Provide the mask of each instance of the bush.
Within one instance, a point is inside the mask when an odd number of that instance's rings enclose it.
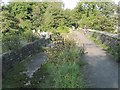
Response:
[[[62,33],[68,33],[69,31],[68,27],[64,26],[61,26],[57,28],[57,32]]]
[[[38,38],[34,35],[33,34],[31,30],[27,30],[23,33],[23,37],[27,42],[31,42],[37,39]]]
[[[17,88],[24,87],[25,83],[29,82],[28,81],[28,75],[27,77],[26,73],[22,73],[27,71],[27,70],[25,66],[25,65],[28,61],[30,59],[26,59],[21,62],[15,64],[14,67],[7,71],[2,77],[2,86],[3,90],[5,88]]]
[[[2,43],[2,52],[5,52],[11,50],[15,50],[21,47],[19,35],[13,34],[15,35],[11,34],[7,34],[3,36]]]
[[[52,48],[46,49],[46,52],[48,56],[48,59],[46,63],[42,65],[40,69],[35,73],[31,81],[31,83],[33,87],[42,88],[85,88],[86,86],[84,78],[82,71],[82,69],[81,65],[83,65],[83,63],[81,59],[81,55],[82,55],[84,51],[83,50],[81,46],[81,48],[76,46],[74,42],[66,41],[68,42],[64,42],[66,43],[60,45],[56,45],[56,47]]]
[[[107,49],[108,53],[109,53],[114,56],[115,60],[118,62],[120,62],[120,44],[116,45],[112,46],[114,47],[108,47]]]

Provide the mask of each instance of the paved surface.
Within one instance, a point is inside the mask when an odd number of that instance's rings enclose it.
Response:
[[[26,65],[27,71],[27,75],[31,78],[33,76],[34,72],[35,72],[40,68],[41,64],[45,63],[44,62],[47,58],[46,54],[44,53],[38,53],[38,54],[32,57],[30,62]]]
[[[118,88],[118,63],[114,61],[114,59],[110,56],[106,54],[106,52],[99,47],[93,42],[85,37],[84,34],[81,34],[83,33],[76,31],[71,32],[78,38],[78,40],[84,44],[87,53],[84,58],[87,62],[88,63],[85,68],[85,72],[89,87],[92,88]]]

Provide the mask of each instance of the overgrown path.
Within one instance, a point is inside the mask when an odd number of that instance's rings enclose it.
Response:
[[[118,88],[118,66],[117,62],[114,61],[112,57],[106,54],[106,52],[99,47],[93,42],[87,38],[85,36],[83,33],[76,31],[71,32],[75,35],[78,40],[84,44],[87,54],[85,54],[84,60],[86,60],[88,64],[87,64],[85,68],[85,72],[89,87],[94,88]]]

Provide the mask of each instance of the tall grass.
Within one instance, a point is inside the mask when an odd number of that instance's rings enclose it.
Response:
[[[65,45],[56,45],[58,46],[54,48],[50,48],[46,50],[47,56],[48,54],[48,59],[46,63],[43,65],[41,67],[34,75],[31,81],[31,85],[32,87],[45,88],[82,88],[86,87],[86,86],[82,69],[82,67],[84,64],[82,60],[81,59],[82,53],[83,55],[84,49],[81,47],[77,47],[76,44],[72,41],[67,41],[63,44]]]

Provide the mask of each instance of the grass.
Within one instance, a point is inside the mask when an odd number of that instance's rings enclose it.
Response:
[[[27,75],[21,72],[26,72],[25,65],[25,61],[18,63],[12,68],[7,72],[6,72],[4,76],[2,76],[2,84],[3,86],[1,87],[6,88],[13,88],[24,87],[24,84],[27,82],[28,78],[29,77],[25,76]]]
[[[17,64],[4,75],[3,80],[3,88],[39,88],[83,88],[87,87],[86,82],[84,76],[83,66],[86,64],[81,58],[84,52],[84,49],[81,47],[77,47],[74,41],[69,41],[66,40],[64,43],[64,44],[55,45],[57,46],[53,48],[47,48],[46,47],[45,52],[48,56],[48,59],[45,64],[42,65],[40,69],[36,72],[34,74],[32,78],[30,78],[24,73],[22,72],[26,72],[25,64],[26,64],[29,62],[30,58],[28,58]],[[30,81],[30,84],[28,86],[24,85],[29,81]]]
[[[82,69],[85,63],[81,59],[81,57],[83,53],[84,52],[82,48],[76,46],[74,42],[71,42],[67,41],[64,45],[60,45],[55,48],[51,48],[46,50],[47,55],[48,53],[48,58],[47,62],[43,65],[42,65],[40,69],[36,72],[31,80],[31,85],[27,87],[47,88],[85,88],[86,86],[85,80],[84,78],[83,69]]]

